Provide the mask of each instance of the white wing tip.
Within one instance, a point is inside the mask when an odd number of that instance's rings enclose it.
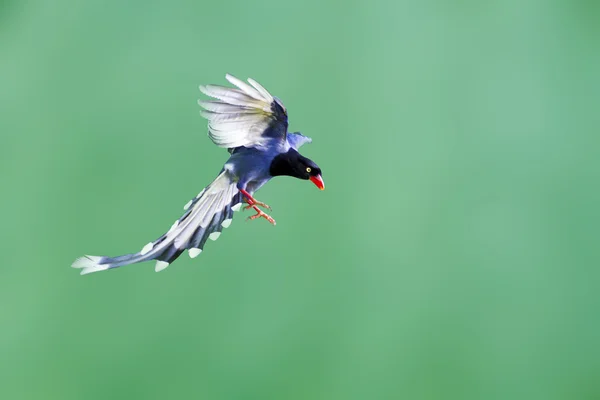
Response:
[[[191,259],[196,258],[198,255],[202,253],[202,249],[196,248],[192,248],[188,250],[188,253]]]
[[[210,93],[210,89],[206,86],[208,85],[199,85],[199,88],[200,92],[207,96],[212,97]]]
[[[240,203],[237,204],[231,207],[231,209],[235,212],[239,211],[242,205],[241,201]]]
[[[169,263],[164,261],[160,261],[160,260],[156,262],[155,268],[155,272],[159,272],[165,269],[169,266]]]
[[[225,220],[221,223],[221,224],[223,228],[227,228],[231,225],[232,221],[232,219],[230,218]]]
[[[215,241],[218,239],[221,234],[221,232],[214,232],[210,234],[209,237],[210,240]]]
[[[248,78],[248,82],[263,96],[264,96],[267,102],[270,103],[274,100],[273,96],[261,85],[258,82],[251,78]]]

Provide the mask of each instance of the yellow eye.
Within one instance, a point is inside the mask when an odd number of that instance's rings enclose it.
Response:
[[[310,173],[311,172],[311,168],[309,167],[307,167],[306,170],[307,173]]]

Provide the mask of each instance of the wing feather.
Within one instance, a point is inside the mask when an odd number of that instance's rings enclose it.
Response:
[[[272,95],[261,85],[257,82],[251,78],[248,78],[248,82],[259,92],[260,92],[269,103],[273,102],[274,99]]]
[[[226,74],[226,79],[232,84],[236,86],[249,96],[257,100],[264,102],[269,102],[269,99],[263,96],[258,90],[239,79],[229,74]]]
[[[248,108],[215,101],[208,101],[198,100],[198,104],[202,107],[208,112],[218,113],[222,114],[231,113],[255,113],[260,112],[257,108]]]
[[[231,88],[215,85],[199,86],[202,93],[220,101],[211,101],[199,100],[199,105],[205,109],[200,112],[202,116],[208,120],[209,137],[218,146],[230,149],[242,146],[249,147],[263,147],[273,140],[285,140],[288,123],[285,109],[279,100],[274,98],[266,89],[252,79],[248,79],[248,84],[231,75],[227,74],[226,79],[238,88]]]
[[[229,113],[219,113],[202,110],[200,111],[200,115],[207,119],[214,125],[215,122],[221,123],[234,122],[253,121],[257,121],[257,112]]]

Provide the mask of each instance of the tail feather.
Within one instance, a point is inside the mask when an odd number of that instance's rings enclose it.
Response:
[[[72,267],[81,269],[81,275],[116,268],[121,266],[153,260],[157,260],[155,268],[157,272],[163,270],[176,259],[188,248],[190,257],[194,258],[202,252],[207,239],[217,240],[223,228],[228,227],[231,222],[233,211],[241,208],[242,195],[238,190],[235,183],[230,177],[227,171],[223,171],[216,179],[195,198],[184,207],[185,211],[184,215],[173,224],[170,230],[154,241],[147,244],[140,252],[113,257],[95,256],[83,256],[73,262]]]
[[[109,267],[105,265],[101,265],[101,260],[105,257],[85,255],[75,260],[71,267],[77,268],[81,268],[81,275],[84,275],[90,273],[105,270]]]
[[[169,246],[161,255],[155,258],[156,260],[166,262],[167,264],[171,264],[174,261],[183,253],[185,249],[178,249],[177,247],[173,246]],[[157,263],[157,267],[158,269],[158,265]]]
[[[202,251],[206,242],[210,238],[216,240],[215,234],[222,232],[222,229],[230,226],[233,214],[232,205],[241,204],[242,200],[242,194],[238,191],[229,203],[225,205],[223,211],[215,214],[212,219],[208,227],[199,226],[194,233],[188,245],[190,258],[194,258],[199,255]]]

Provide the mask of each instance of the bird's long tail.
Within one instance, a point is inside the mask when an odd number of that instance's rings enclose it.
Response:
[[[158,272],[164,269],[178,257],[184,250],[188,249],[190,257],[194,258],[202,252],[207,239],[215,240],[219,237],[223,228],[227,228],[231,223],[234,211],[239,210],[242,204],[242,196],[227,171],[223,171],[219,176],[184,207],[185,212],[183,216],[174,222],[168,232],[143,247],[139,252],[115,257],[95,256],[86,255],[75,260],[72,267],[81,269],[81,275],[151,260],[156,260],[155,270]]]

